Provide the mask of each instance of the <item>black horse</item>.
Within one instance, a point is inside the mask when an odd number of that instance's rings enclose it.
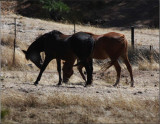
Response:
[[[42,74],[49,63],[52,59],[56,59],[57,63],[57,68],[59,75],[59,80],[58,85],[61,85],[62,80],[61,75],[61,60],[65,60],[66,65],[70,65],[71,69],[77,57],[80,59],[80,63],[85,66],[85,67],[87,74],[87,80],[86,85],[91,84],[92,82],[92,71],[93,73],[92,61],[91,57],[90,57],[93,50],[93,40],[90,34],[85,33],[81,32],[76,33],[72,35],[65,35],[58,31],[54,30],[52,31],[43,35],[37,38],[29,47],[27,51],[23,50],[27,60],[31,60],[40,70],[40,72],[38,76],[36,82],[35,80],[34,85],[37,85],[41,78]],[[42,65],[42,60],[40,54],[41,52],[45,52],[45,59],[43,63]],[[68,77],[72,75],[74,73],[72,72],[71,72]],[[64,68],[62,69],[65,69],[65,65]]]
[[[92,36],[92,35],[89,34],[84,32],[81,32],[77,33],[73,35],[67,40],[70,42],[71,46],[71,48],[76,55],[80,61],[80,62],[75,65],[79,66],[80,65],[85,67],[87,74],[87,80],[86,85],[90,85],[92,82],[93,65],[92,56],[94,45],[94,40]]]

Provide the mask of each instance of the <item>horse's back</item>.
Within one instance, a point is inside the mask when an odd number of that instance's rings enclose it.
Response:
[[[84,59],[90,56],[93,50],[94,44],[94,40],[92,36],[92,35],[89,34],[84,32],[78,32],[78,33],[71,35],[73,36],[69,39],[71,44],[72,49],[77,56],[78,58],[83,59]]]
[[[107,42],[126,42],[122,40],[126,37],[124,35],[116,32],[110,32],[108,33],[107,33],[101,36],[99,39],[104,39],[106,43]]]
[[[60,32],[52,31],[53,32],[46,33],[46,36],[44,40],[43,39],[44,50],[46,54],[53,58],[59,58],[65,60],[74,58],[74,54],[72,52],[70,48],[70,43],[69,45],[68,38],[71,36],[69,35],[65,35]]]
[[[119,52],[124,51],[124,50],[126,46],[126,40],[124,35],[119,33],[113,32],[109,32],[111,33],[107,33],[103,35],[97,36],[97,38],[95,46],[94,53],[93,57],[97,59],[105,59],[109,57],[110,56],[114,56]]]

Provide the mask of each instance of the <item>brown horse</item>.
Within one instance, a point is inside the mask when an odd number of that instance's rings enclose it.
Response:
[[[116,86],[119,82],[120,80],[121,68],[118,62],[118,58],[121,57],[127,67],[128,70],[130,74],[131,82],[131,87],[135,86],[134,85],[133,75],[132,72],[132,68],[129,62],[128,57],[128,46],[127,41],[124,35],[119,33],[113,32],[108,33],[101,35],[96,35],[91,33],[85,32],[89,34],[94,38],[95,44],[95,46],[93,52],[92,58],[102,60],[109,58],[110,58],[111,61],[108,62],[108,66],[105,68],[107,69],[114,65],[115,68],[117,73],[117,77],[116,82],[113,86]],[[83,65],[79,65],[78,68],[79,71],[84,80],[86,80],[84,74],[82,72]],[[65,76],[66,70],[64,70],[64,79],[66,78]]]

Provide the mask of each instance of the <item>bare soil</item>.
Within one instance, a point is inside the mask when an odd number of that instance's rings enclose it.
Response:
[[[74,93],[84,95],[96,95],[104,97],[112,94],[116,94],[120,91],[122,94],[135,95],[133,96],[144,97],[158,97],[159,87],[159,72],[157,71],[148,71],[134,70],[133,73],[134,73],[135,87],[131,89],[129,82],[130,82],[130,78],[128,72],[129,71],[123,69],[121,79],[119,86],[115,87],[111,86],[114,84],[116,77],[116,73],[114,70],[110,70],[103,73],[99,71],[95,71],[93,75],[93,84],[85,89],[84,85],[85,83],[78,72],[75,72],[68,83],[69,84],[64,84],[64,82],[62,86],[57,86],[58,80],[58,75],[56,71],[48,71],[43,74],[41,81],[40,81],[38,86],[34,86],[33,83],[38,75],[39,71],[31,72],[33,71],[28,72],[28,71],[24,72],[20,71],[6,71],[2,72],[2,93],[6,93],[11,90],[15,90],[19,92],[23,92],[27,94],[29,93],[42,94],[52,94],[56,91],[67,93]],[[106,79],[109,78],[110,80]]]
[[[159,71],[146,71],[134,70],[135,88],[130,87],[129,82],[129,76],[127,71],[123,68],[121,80],[119,86],[115,87],[112,86],[115,80],[115,72],[113,68],[103,73],[100,70],[94,71],[94,77],[93,84],[89,87],[84,87],[84,82],[79,74],[76,70],[68,83],[61,86],[57,86],[58,79],[58,75],[56,71],[46,71],[43,75],[41,80],[38,86],[34,86],[33,83],[38,75],[38,71],[24,71],[26,72],[18,71],[3,71],[1,78],[2,83],[1,94],[3,96],[2,103],[3,107],[9,106],[11,114],[7,116],[4,122],[8,122],[7,119],[11,122],[28,123],[28,122],[35,123],[88,123],[113,123],[117,122],[128,123],[131,121],[136,123],[141,122],[145,123],[149,121],[150,122],[158,122],[158,111],[155,100],[158,100],[159,90]],[[82,120],[76,112],[82,111],[80,109],[84,109],[81,116],[88,119],[83,122]],[[45,103],[38,108],[39,104],[44,102],[49,97],[53,98],[51,103]],[[30,100],[21,105],[17,107],[17,104],[20,104],[22,99],[31,99],[33,95],[33,100]],[[38,98],[42,101],[37,105],[37,102],[34,102],[34,98]],[[6,102],[7,97],[11,103]],[[101,106],[107,106],[101,110]],[[29,104],[29,108],[24,104]],[[151,109],[150,113],[148,113],[149,109]],[[47,115],[42,114],[47,112]],[[83,105],[88,107],[83,107]],[[79,106],[78,108],[74,106]],[[60,114],[55,114],[58,112]],[[135,113],[140,113],[140,115]],[[77,118],[81,120],[77,120]]]

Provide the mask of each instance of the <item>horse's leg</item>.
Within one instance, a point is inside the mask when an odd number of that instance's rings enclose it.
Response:
[[[42,66],[40,70],[40,72],[38,76],[36,82],[35,80],[34,85],[38,85],[39,80],[40,81],[42,74],[51,60],[51,59],[46,56],[46,57]]]
[[[91,85],[92,83],[93,77],[92,79],[93,67],[93,60],[92,59],[87,62],[85,62],[85,67],[87,74],[87,81],[85,87],[88,85]]]
[[[57,85],[61,85],[62,78],[61,77],[61,60],[60,59],[56,59],[57,65],[57,69],[59,76],[59,81]]]
[[[78,65],[77,68],[79,72],[84,80],[85,82],[86,80],[86,79],[82,71],[83,66],[82,65]]]
[[[131,82],[131,87],[135,86],[134,85],[134,82],[133,77],[132,68],[130,64],[127,56],[125,56],[127,55],[123,56],[123,59],[126,66],[130,74]]]
[[[118,84],[120,80],[121,68],[117,60],[114,64],[114,66],[116,70],[117,74],[117,76],[116,83],[112,86],[117,86],[117,84]]]

